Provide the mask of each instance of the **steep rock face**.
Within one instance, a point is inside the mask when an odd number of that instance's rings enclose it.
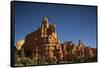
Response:
[[[97,51],[96,48],[94,48],[86,47],[80,39],[78,44],[76,44],[71,41],[65,41],[64,43],[60,43],[60,42],[57,36],[56,31],[56,25],[52,24],[49,24],[48,19],[47,17],[44,17],[42,21],[42,23],[40,27],[35,31],[28,34],[27,35],[25,38],[25,40],[19,40],[16,44],[16,50],[17,48],[16,55],[16,63],[22,63],[26,61],[31,64],[33,65],[34,63],[34,65],[41,64],[51,64],[64,63],[77,62],[75,63],[80,62],[85,62],[96,61],[97,59],[96,60],[97,55]],[[26,66],[26,63],[25,64]]]
[[[62,50],[60,44],[60,40],[59,42],[58,38],[56,34],[56,30],[55,32],[56,26],[53,24],[49,24],[48,19],[47,17],[44,17],[42,23],[42,25],[35,31],[31,33],[26,36],[25,41],[23,48],[24,48],[25,54],[26,57],[30,57],[33,58],[34,57],[38,59],[39,57],[43,58],[44,57],[46,61],[50,63],[52,59],[53,60],[56,60],[58,63],[62,58]]]

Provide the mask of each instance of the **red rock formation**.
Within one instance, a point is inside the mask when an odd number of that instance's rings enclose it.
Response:
[[[31,57],[31,59],[34,55],[37,59],[39,57],[37,56],[44,57],[45,57],[45,59],[49,64],[51,60],[55,59],[59,62],[62,58],[62,51],[59,40],[58,40],[55,29],[57,27],[53,24],[49,24],[48,19],[47,17],[44,17],[42,21],[42,25],[35,31],[27,35],[25,39],[24,48],[25,53],[26,57]]]
[[[96,60],[97,55],[96,50],[96,48],[90,48],[85,46],[81,40],[79,40],[79,44],[75,44],[71,42],[73,41],[64,42],[66,43],[61,44],[57,36],[56,31],[56,26],[53,24],[49,24],[48,19],[47,17],[44,17],[42,21],[42,25],[35,31],[28,34],[25,38],[25,40],[21,40],[16,43],[17,44],[16,47],[19,52],[18,51],[17,55],[22,55],[22,54],[24,55],[22,50],[24,50],[25,56],[25,58],[29,58],[34,59],[39,62],[36,64],[40,64],[39,63],[40,58],[45,60],[45,63],[42,64],[52,64],[59,63],[63,61],[63,63],[66,63],[67,61],[76,62],[84,62],[84,58],[87,59],[89,58],[89,60]],[[87,61],[88,63],[88,60]]]

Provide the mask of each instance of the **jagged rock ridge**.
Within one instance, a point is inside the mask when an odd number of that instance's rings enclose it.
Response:
[[[79,40],[79,44],[76,45],[70,41],[62,44],[61,45],[60,41],[57,36],[56,31],[56,25],[54,24],[49,24],[48,19],[47,17],[44,17],[42,21],[42,25],[35,31],[28,34],[25,38],[25,40],[21,40],[17,42],[16,47],[18,51],[18,55],[20,54],[22,56],[21,59],[23,56],[24,54],[24,57],[29,58],[35,60],[34,63],[31,64],[35,64],[35,62],[38,61],[36,64],[40,64],[40,59],[42,59],[42,61],[45,61],[41,64],[49,64],[64,63],[68,63],[69,61],[76,62],[85,62],[85,60],[82,60],[85,58],[86,59],[90,58],[88,59],[93,59],[93,61],[96,57],[96,50],[95,48],[85,47],[85,46],[81,40]]]

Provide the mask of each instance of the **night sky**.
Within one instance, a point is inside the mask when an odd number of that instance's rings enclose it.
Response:
[[[96,8],[95,6],[86,6],[70,5],[61,5],[49,4],[33,3],[28,3],[16,2],[14,6],[15,6],[15,42],[19,40],[24,39],[27,34],[34,31],[39,28],[42,22],[43,17],[46,16],[48,17],[50,25],[51,24],[55,24],[56,26],[56,30],[58,37],[61,42],[62,43],[66,41],[70,41],[70,40],[74,42],[72,43],[78,43],[79,40],[82,40],[85,45],[88,46],[92,47],[96,47],[96,11],[97,13]]]

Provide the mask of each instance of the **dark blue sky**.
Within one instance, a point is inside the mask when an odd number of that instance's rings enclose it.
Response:
[[[24,39],[27,34],[34,31],[35,30],[40,26],[42,22],[42,18],[45,16],[48,16],[49,22],[51,24],[56,24],[56,30],[59,40],[62,42],[69,40],[73,41],[74,43],[78,43],[79,40],[82,40],[85,45],[93,47],[96,47],[96,7],[82,6],[77,6],[73,5],[75,6],[69,5],[61,5],[47,4],[43,4],[37,3],[39,4],[33,3],[22,3],[16,2],[15,5],[15,42],[19,40]]]

